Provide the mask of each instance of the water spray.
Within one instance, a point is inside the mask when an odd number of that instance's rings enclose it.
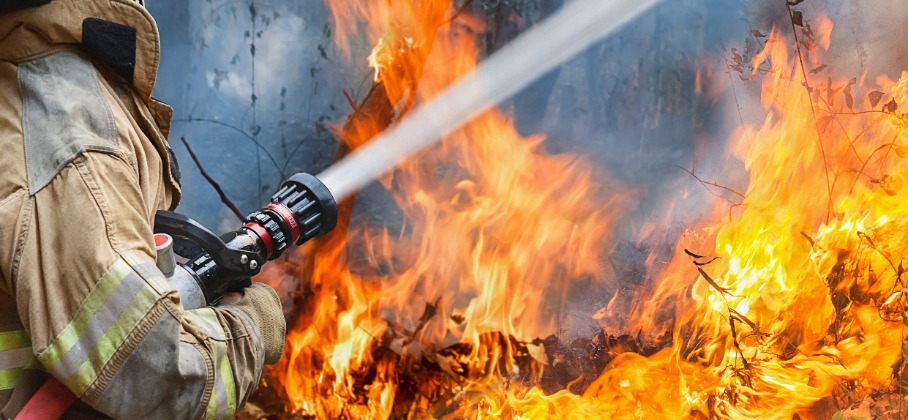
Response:
[[[613,32],[658,2],[660,0],[574,0],[561,8],[558,12],[526,32],[478,65],[474,71],[413,112],[396,126],[389,129],[364,146],[325,170],[317,176],[327,187],[338,201],[345,199],[376,177],[393,168],[398,162],[439,141],[442,137],[513,95],[547,73]]]
[[[155,223],[159,267],[181,293],[185,308],[217,304],[225,293],[247,287],[266,261],[275,259],[292,245],[300,245],[312,238],[329,233],[337,223],[337,202],[348,197],[367,183],[418,151],[440,141],[442,137],[504,100],[614,31],[660,0],[574,0],[540,24],[530,29],[479,65],[474,71],[412,113],[404,120],[349,156],[316,176],[300,173],[285,181],[267,206],[249,215],[242,228],[217,236],[190,218],[171,212],[158,212]]]

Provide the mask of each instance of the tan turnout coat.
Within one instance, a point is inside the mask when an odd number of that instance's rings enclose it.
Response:
[[[128,0],[55,0],[44,6],[0,15],[0,417],[14,417],[50,373],[80,398],[68,414],[100,413],[117,418],[230,418],[259,382],[264,358],[261,337],[244,312],[226,307],[186,311],[154,263],[152,224],[156,210],[175,208],[181,194],[166,140],[172,110],[151,98],[159,59],[158,33],[153,19],[143,8]]]

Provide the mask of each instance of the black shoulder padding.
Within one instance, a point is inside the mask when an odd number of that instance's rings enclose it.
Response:
[[[35,7],[49,3],[52,0],[2,0],[0,3],[0,15],[11,12],[31,7]]]
[[[136,32],[135,28],[97,18],[86,18],[83,22],[82,49],[92,58],[108,65],[131,83],[134,77],[136,58]]]

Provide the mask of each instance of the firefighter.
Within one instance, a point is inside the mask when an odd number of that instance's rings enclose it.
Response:
[[[159,59],[159,40],[155,22],[139,0],[5,0],[0,3],[0,417],[40,418],[63,406],[67,415],[109,416],[116,418],[231,418],[260,382],[263,364],[275,363],[282,353],[285,326],[278,295],[268,286],[254,282],[234,304],[187,310],[155,264],[152,224],[157,209],[173,209],[180,199],[179,170],[166,141],[172,110],[151,97]]]

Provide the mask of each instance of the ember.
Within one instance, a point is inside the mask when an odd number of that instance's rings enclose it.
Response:
[[[353,219],[348,229],[267,268],[262,279],[286,289],[301,283],[282,362],[267,372],[266,388],[254,402],[266,411],[293,417],[584,417],[678,418],[827,416],[861,406],[865,414],[884,415],[901,411],[902,352],[908,304],[903,276],[908,230],[906,201],[900,197],[908,168],[908,119],[897,111],[908,99],[908,72],[898,81],[817,75],[834,26],[826,16],[809,17],[789,5],[793,39],[774,31],[752,31],[760,50],[750,56],[730,50],[729,66],[745,83],[760,84],[765,118],[759,126],[742,126],[729,143],[727,154],[743,162],[750,181],[734,206],[717,200],[711,214],[681,236],[668,267],[652,270],[632,296],[617,295],[599,314],[604,332],[565,343],[554,336],[564,297],[574,282],[604,276],[601,264],[612,253],[615,224],[641,193],[614,180],[580,156],[546,154],[541,136],[521,137],[501,111],[489,112],[450,136],[438,147],[405,163],[381,181],[401,213],[400,222],[378,226]],[[483,21],[446,1],[331,1],[341,44],[360,32],[376,46],[370,58],[384,118],[362,118],[362,105],[340,131],[348,148],[357,148],[416,103],[428,99],[475,67]],[[627,316],[615,317],[613,303],[631,301]]]

